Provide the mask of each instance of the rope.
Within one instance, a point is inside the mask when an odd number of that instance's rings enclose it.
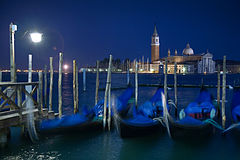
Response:
[[[222,132],[225,133],[233,129],[238,127],[239,125],[240,127],[240,122],[238,123],[232,124],[232,125],[227,128],[227,129]]]
[[[159,117],[157,118],[153,118],[153,120],[157,120],[158,121],[165,127],[166,127],[164,122],[163,117]]]
[[[177,108],[174,102],[171,100],[172,101],[168,101],[169,106],[170,105],[173,105],[175,108],[176,110]]]
[[[174,100],[169,99],[168,102],[168,103],[170,107],[169,111],[171,112],[173,107],[172,107],[173,105],[176,110],[177,108],[177,107],[173,101]]]
[[[206,119],[208,120],[204,120],[203,123],[207,123],[212,125],[217,128],[223,131],[224,130],[221,125],[220,126],[217,122],[212,119]]]

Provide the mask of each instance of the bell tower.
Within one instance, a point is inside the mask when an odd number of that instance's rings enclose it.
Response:
[[[151,49],[151,62],[153,62],[157,60],[159,60],[159,48],[160,44],[159,41],[159,37],[157,31],[156,24],[154,27],[154,32],[152,36]]]

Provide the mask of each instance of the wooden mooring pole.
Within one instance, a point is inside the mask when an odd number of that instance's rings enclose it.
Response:
[[[79,69],[78,71],[78,66],[76,63],[76,107],[78,112],[79,108],[79,90],[78,77],[78,73]]]
[[[176,75],[177,69],[177,64],[175,61],[174,66],[174,86],[175,100],[176,109],[175,110],[175,116],[176,118],[178,113],[177,102],[178,104],[177,97],[177,73]]]
[[[130,83],[130,74],[129,76],[130,63],[128,59],[127,64],[127,87]]]
[[[147,58],[147,68],[146,69],[148,73],[149,71],[149,58]]]
[[[30,53],[28,56],[28,81],[29,83],[32,82],[32,56]],[[27,100],[26,105],[26,106],[28,109],[30,105],[33,104],[32,100],[29,96],[25,94],[25,99]],[[29,85],[25,86],[26,91],[30,94],[32,90],[32,85]],[[25,130],[24,124],[21,128],[21,134],[24,134]],[[41,112],[41,107],[39,104],[38,107],[39,113],[41,113],[40,110]],[[37,97],[38,102],[40,98],[39,97],[39,93],[38,91],[37,96]],[[39,88],[37,90],[39,91]]]
[[[86,91],[86,69],[84,67],[83,72],[83,91]]]
[[[50,62],[50,82],[49,86],[50,84],[49,89],[49,111],[52,111],[52,95],[53,91],[52,93],[53,87],[53,57],[51,57],[49,58]]]
[[[137,108],[138,102],[138,63],[135,59],[135,105]]]
[[[217,88],[217,108],[218,118],[220,118],[220,87],[221,83],[220,72],[220,66],[218,63],[217,68],[218,77]]]
[[[59,56],[59,72],[58,87],[58,104],[59,118],[63,117],[62,116],[62,69],[63,59],[63,55],[60,51]]]
[[[167,103],[167,58],[165,58],[165,66],[164,79],[164,91],[166,103]]]
[[[32,56],[30,53],[28,56],[28,81],[29,83],[32,82]],[[31,93],[32,89],[32,85],[29,85],[25,86],[25,87],[28,93]],[[25,97],[27,100],[28,98],[28,101],[31,101],[30,97],[29,100],[28,97],[26,94]],[[29,106],[30,102],[29,102],[27,102]]]
[[[43,108],[43,74],[41,70],[39,73],[38,71],[39,79],[39,86],[38,90],[39,88],[38,95],[39,93],[38,98],[38,103],[40,107],[39,108],[42,114]]]
[[[45,65],[44,70],[44,108],[48,107],[47,106],[47,65]]]
[[[23,110],[22,105],[22,87],[20,84],[17,88],[17,102],[19,103],[17,103],[19,107],[19,109],[20,121],[22,121],[22,108]]]
[[[28,73],[28,82],[32,82],[32,56],[33,55],[29,54],[29,60]],[[32,87],[31,86],[31,88],[32,88]],[[30,91],[29,90],[29,92],[30,92]]]
[[[223,75],[222,86],[223,84],[222,91],[222,127],[225,128],[226,119],[225,110],[225,106],[226,92],[226,56],[224,56],[223,63]]]
[[[98,96],[99,82],[99,61],[97,61],[96,66],[97,64],[96,77],[96,83],[95,96],[95,105],[97,105],[98,101]]]
[[[110,132],[111,126],[111,68],[112,68],[110,65],[110,77],[108,91],[108,129]]]
[[[0,82],[2,82],[2,72],[0,70]],[[0,92],[2,90],[1,86],[0,88]]]
[[[15,57],[15,39],[14,37],[16,29],[17,31],[17,26],[12,23],[11,23],[9,27],[10,35],[10,66],[11,78],[11,82],[16,82],[16,72]]]
[[[76,60],[73,60],[73,94],[74,108],[74,114],[78,113],[77,112],[77,105],[76,100],[77,102],[76,91]]]
[[[107,112],[106,114],[107,110],[107,99],[109,90],[110,78],[110,72],[112,61],[112,55],[110,55],[109,62],[108,70],[107,79],[106,87],[105,91],[104,104],[104,109],[103,124],[103,129],[107,128],[106,127],[106,120]]]

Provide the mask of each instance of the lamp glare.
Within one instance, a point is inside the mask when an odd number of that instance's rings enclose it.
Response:
[[[31,33],[30,36],[31,38],[34,43],[38,43],[41,42],[42,38],[42,34],[40,33]]]

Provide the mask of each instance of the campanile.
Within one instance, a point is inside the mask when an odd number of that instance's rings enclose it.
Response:
[[[154,27],[154,32],[152,36],[151,49],[151,62],[153,62],[157,60],[159,60],[159,45],[160,47],[158,32],[157,34],[156,24]]]

